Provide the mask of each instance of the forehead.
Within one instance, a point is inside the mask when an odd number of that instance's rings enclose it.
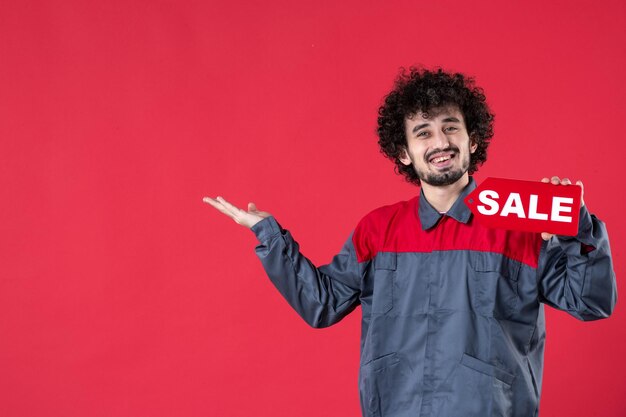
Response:
[[[464,123],[463,115],[457,105],[448,105],[450,106],[437,107],[429,109],[425,111],[419,109],[414,113],[406,117],[404,121],[408,124],[423,123],[428,123],[435,120],[439,120],[449,118],[455,118]]]

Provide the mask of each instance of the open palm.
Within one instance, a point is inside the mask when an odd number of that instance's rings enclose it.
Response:
[[[250,228],[263,219],[271,216],[271,214],[263,211],[259,211],[254,203],[248,203],[248,211],[239,208],[230,203],[220,196],[219,196],[214,199],[209,197],[204,197],[203,201],[209,204],[232,219],[239,224]]]

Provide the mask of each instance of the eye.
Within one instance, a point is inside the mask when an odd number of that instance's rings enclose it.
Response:
[[[429,133],[428,131],[423,131],[419,132],[416,136],[419,137],[426,137],[430,134]]]
[[[458,130],[458,128],[454,126],[449,126],[444,129],[444,131],[449,132],[454,132]]]

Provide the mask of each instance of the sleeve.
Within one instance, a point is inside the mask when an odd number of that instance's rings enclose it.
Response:
[[[328,265],[317,267],[308,259],[300,253],[298,244],[292,237],[290,233],[279,225],[272,215],[255,224],[252,229],[260,243],[255,250],[269,278],[286,300],[309,325],[316,328],[327,327],[338,322],[360,304],[360,290],[362,270],[357,260],[352,240],[352,233],[341,250]]]
[[[584,205],[580,210],[578,235],[574,237],[554,236],[542,245],[538,268],[538,285],[540,301],[564,311],[581,320],[587,321],[605,318],[612,314],[617,300],[616,280],[612,262],[608,237],[605,225],[593,215],[592,216]]]

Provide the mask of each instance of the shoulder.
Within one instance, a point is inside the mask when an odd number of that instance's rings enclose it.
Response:
[[[383,239],[387,232],[397,220],[409,216],[415,217],[418,197],[415,197],[409,200],[402,201],[392,204],[383,206],[375,209],[366,214],[359,222],[354,231],[352,239],[357,252],[357,258],[361,261],[372,259],[376,254]]]

